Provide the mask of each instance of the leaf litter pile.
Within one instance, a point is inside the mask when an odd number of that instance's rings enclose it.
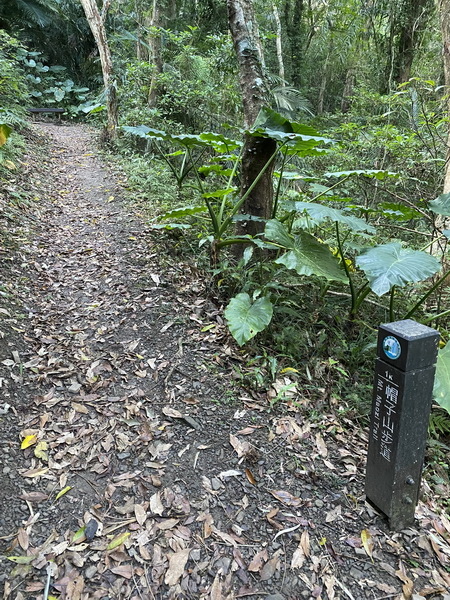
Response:
[[[269,600],[326,599],[450,598],[450,521],[439,509],[439,497],[426,481],[414,528],[392,533],[382,518],[363,499],[367,431],[329,412],[311,422],[301,407],[302,389],[285,376],[266,394],[240,389],[232,375],[244,361],[224,328],[221,308],[210,302],[195,267],[163,256],[141,218],[119,202],[122,182],[99,163],[89,131],[80,126],[35,125],[41,157],[31,155],[25,167],[40,199],[34,211],[34,224],[19,231],[17,248],[1,247],[3,294],[0,298],[0,417],[2,465],[0,469],[0,585],[5,599],[211,599],[264,598]],[[293,402],[269,411],[278,388],[289,389]]]

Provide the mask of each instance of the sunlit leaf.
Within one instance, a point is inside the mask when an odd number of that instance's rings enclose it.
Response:
[[[56,501],[72,489],[72,486],[67,486],[61,490],[57,495],[55,499]]]
[[[22,441],[21,445],[21,449],[25,449],[33,445],[37,442],[38,433],[36,433],[31,435],[27,435]]]
[[[5,123],[0,123],[0,147],[4,145],[9,137],[12,131],[11,127]]]
[[[39,441],[34,450],[34,455],[38,458],[44,461],[48,461],[48,456],[47,452],[48,446],[47,442],[43,441]]]
[[[33,560],[37,559],[36,558],[35,554],[31,556],[13,556],[5,557],[9,560],[17,564],[25,565],[30,564]]]
[[[365,529],[361,531],[361,539],[364,549],[369,557],[373,560],[373,550],[374,546],[373,539],[370,533],[367,529]]]
[[[422,281],[430,277],[440,270],[440,264],[437,258],[423,251],[414,250],[402,247],[399,243],[391,243],[372,248],[356,258],[356,263],[365,273],[369,281],[369,285],[374,293],[380,296],[390,291],[393,286],[403,287],[409,283]]]
[[[125,532],[115,537],[108,545],[106,549],[109,551],[113,550],[123,544],[126,540],[131,534],[131,532]]]

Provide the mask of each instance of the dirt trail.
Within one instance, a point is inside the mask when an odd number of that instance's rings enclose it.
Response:
[[[271,600],[392,598],[427,592],[427,598],[449,598],[450,524],[432,511],[432,499],[418,507],[418,528],[393,535],[363,500],[363,475],[366,441],[365,432],[328,414],[311,422],[296,409],[268,413],[266,398],[239,390],[232,376],[232,364],[238,371],[240,363],[226,333],[219,310],[206,298],[191,266],[162,262],[150,232],[120,201],[120,186],[95,153],[95,143],[84,127],[40,125],[36,129],[50,138],[46,186],[52,190],[45,199],[35,237],[22,251],[21,297],[25,319],[10,318],[16,337],[0,340],[0,379],[3,383],[0,422],[3,463],[0,469],[1,541],[0,585],[4,585],[4,599],[44,598],[46,581],[50,581],[50,597],[73,599],[200,599],[265,598]],[[365,529],[366,549],[360,539]]]

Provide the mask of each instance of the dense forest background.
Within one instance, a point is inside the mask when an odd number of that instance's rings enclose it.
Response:
[[[101,127],[109,158],[125,171],[130,195],[149,220],[164,249],[197,264],[209,274],[211,295],[224,309],[230,330],[239,345],[251,350],[243,377],[250,386],[281,380],[274,404],[287,398],[293,381],[300,384],[317,409],[329,401],[357,414],[367,414],[377,325],[383,322],[411,317],[441,331],[441,346],[435,397],[440,406],[433,414],[432,431],[438,436],[450,433],[450,359],[449,260],[450,175],[448,151],[450,62],[450,2],[427,0],[285,0],[105,1],[101,7],[92,0],[5,0],[0,7],[0,175],[3,183],[17,172],[26,141],[27,106],[65,108],[65,119],[84,120]],[[5,190],[1,211],[20,199]]]

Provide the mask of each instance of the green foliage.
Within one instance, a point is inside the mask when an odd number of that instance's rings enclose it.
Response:
[[[437,258],[425,252],[402,248],[399,243],[391,243],[371,248],[357,258],[356,263],[365,273],[368,278],[372,291],[379,296],[387,293],[395,286],[402,287],[409,283],[422,281],[430,277],[440,270],[440,263]]]
[[[266,328],[272,319],[273,311],[272,302],[266,297],[258,297],[253,303],[248,293],[241,293],[231,299],[225,311],[225,315],[232,335],[241,346],[251,339],[259,332]]]
[[[436,402],[450,414],[450,342],[448,342],[445,347],[440,349],[438,353],[438,357],[436,369],[436,374],[433,395]]]
[[[302,231],[297,235],[290,234],[284,225],[279,220],[272,220],[267,223],[265,230],[265,235],[268,240],[275,243],[278,247],[288,250],[275,260],[276,264],[281,264],[296,271],[300,275],[304,275],[309,276],[313,275],[324,278],[329,281],[337,281],[346,282],[347,280],[345,273],[339,266],[338,260],[333,256],[328,246],[322,244],[314,237],[308,233]]]

